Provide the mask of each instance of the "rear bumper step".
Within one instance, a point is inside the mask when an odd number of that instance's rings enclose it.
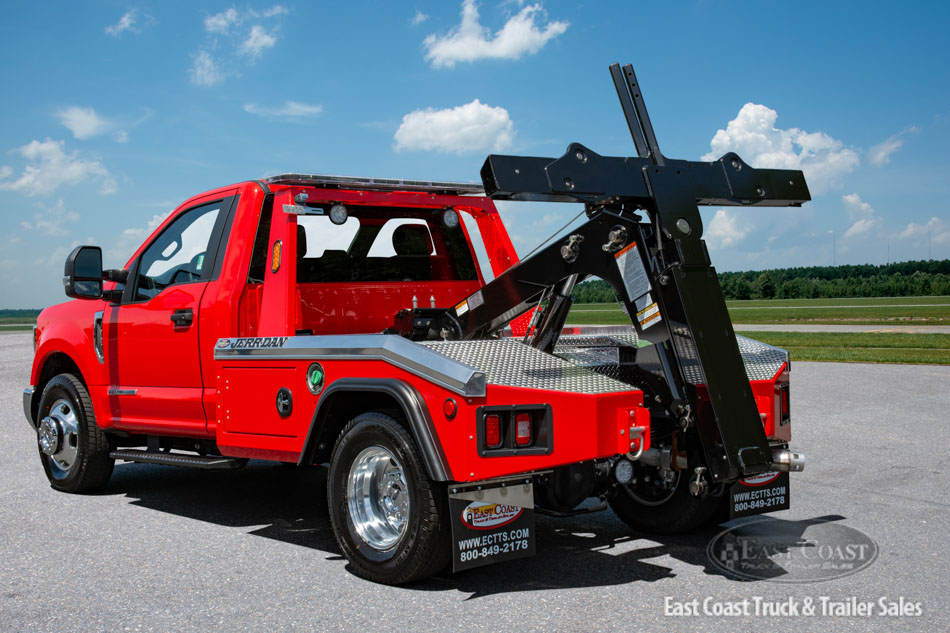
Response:
[[[117,450],[110,452],[110,457],[117,460],[205,469],[237,469],[243,464],[243,460],[220,456],[204,456],[136,450]]]

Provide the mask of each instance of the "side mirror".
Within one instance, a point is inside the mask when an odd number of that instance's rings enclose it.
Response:
[[[102,252],[99,246],[79,246],[72,251],[66,259],[63,282],[65,289],[65,293],[68,297],[82,299],[99,299],[103,296],[102,269]]]

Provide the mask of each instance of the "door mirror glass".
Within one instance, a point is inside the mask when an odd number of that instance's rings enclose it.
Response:
[[[65,293],[68,297],[82,299],[98,299],[102,297],[102,255],[101,248],[96,246],[79,246],[70,253],[66,260],[64,272],[64,280]]]

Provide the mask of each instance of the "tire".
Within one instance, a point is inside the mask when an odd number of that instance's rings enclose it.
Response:
[[[379,412],[370,412],[359,415],[348,423],[341,433],[332,453],[328,478],[328,496],[331,521],[336,541],[358,576],[386,585],[398,585],[428,577],[444,568],[451,557],[447,505],[444,487],[429,480],[412,437],[394,418]]]
[[[724,501],[723,497],[708,496],[701,499],[690,494],[688,488],[688,477],[686,473],[679,473],[675,484],[669,492],[650,495],[642,482],[634,485],[618,485],[616,492],[609,500],[609,504],[618,517],[635,530],[639,532],[662,535],[669,535],[689,533],[715,523],[720,516]]]
[[[65,492],[75,493],[92,491],[105,485],[113,472],[114,460],[109,455],[111,448],[108,436],[98,428],[90,398],[86,387],[76,376],[67,373],[55,376],[49,381],[43,391],[38,412],[38,450],[44,470],[53,488]]]

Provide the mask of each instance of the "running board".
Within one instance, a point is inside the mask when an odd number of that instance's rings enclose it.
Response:
[[[137,450],[116,450],[109,453],[111,458],[128,462],[135,462],[177,466],[211,470],[212,469],[224,470],[240,468],[244,461],[234,458],[219,456],[204,456]]]

